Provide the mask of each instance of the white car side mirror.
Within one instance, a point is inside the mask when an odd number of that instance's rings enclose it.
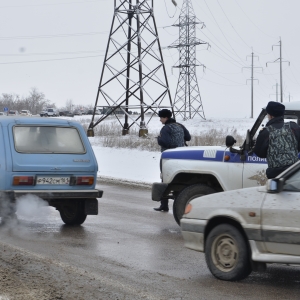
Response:
[[[266,184],[266,186],[267,192],[272,193],[280,193],[282,191],[284,183],[284,179],[282,178],[278,179],[269,179]]]
[[[269,179],[267,182],[266,187],[267,185],[267,191],[270,192],[277,192],[277,181],[273,180],[274,179]]]

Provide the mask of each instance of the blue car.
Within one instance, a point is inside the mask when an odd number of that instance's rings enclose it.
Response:
[[[88,215],[98,215],[98,198],[102,197],[103,192],[95,189],[98,167],[96,159],[89,141],[83,128],[79,123],[67,120],[43,118],[24,118],[20,117],[10,118],[0,117],[0,215],[2,219],[15,214],[16,207],[15,203],[18,198],[25,195],[34,195],[46,201],[58,210],[64,223],[70,225],[79,225],[83,223]]]

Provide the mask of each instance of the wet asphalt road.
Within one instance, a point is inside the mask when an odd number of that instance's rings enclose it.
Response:
[[[173,218],[172,211],[168,213],[156,212],[152,208],[158,204],[151,200],[151,191],[146,189],[106,184],[97,187],[104,190],[104,197],[99,200],[99,216],[89,216],[83,226],[76,228],[64,226],[57,211],[51,208],[40,209],[39,215],[32,218],[21,217],[18,225],[12,228],[0,227],[0,278],[2,283],[8,273],[11,275],[6,287],[0,284],[0,299],[1,292],[13,299],[242,299],[300,299],[300,268],[275,265],[269,266],[265,273],[253,273],[247,279],[240,282],[225,282],[217,280],[211,275],[206,266],[204,255],[184,248],[180,230]],[[18,288],[13,289],[13,282]]]

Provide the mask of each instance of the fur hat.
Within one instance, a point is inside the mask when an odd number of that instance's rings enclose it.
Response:
[[[267,113],[272,116],[276,117],[283,116],[285,111],[285,106],[282,104],[278,102],[270,101],[267,106],[266,109]]]
[[[172,114],[173,113],[169,110],[167,109],[163,109],[158,112],[158,116],[164,118],[171,118]]]

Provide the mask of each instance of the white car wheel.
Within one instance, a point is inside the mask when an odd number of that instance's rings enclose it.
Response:
[[[251,262],[250,249],[245,238],[239,229],[232,225],[228,224],[220,224],[211,230],[206,239],[205,244],[205,256],[208,267],[213,275],[217,278],[222,280],[233,281],[240,280],[245,278],[252,272]]]

